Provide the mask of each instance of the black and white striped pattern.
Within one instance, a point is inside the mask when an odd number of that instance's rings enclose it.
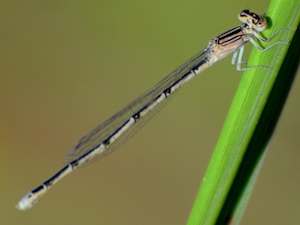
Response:
[[[243,48],[244,44],[249,41],[261,51],[266,50],[280,43],[286,42],[277,42],[267,48],[263,49],[255,43],[253,36],[265,42],[272,38],[265,39],[260,36],[259,32],[263,31],[267,26],[264,16],[260,16],[248,10],[243,10],[238,17],[244,23],[239,26],[232,29],[209,41],[207,47],[175,70],[156,85],[136,99],[126,107],[97,127],[78,141],[71,149],[67,155],[65,161],[68,165],[40,186],[27,194],[18,202],[16,208],[23,211],[27,210],[34,206],[39,200],[43,196],[49,191],[52,186],[76,169],[89,164],[97,159],[99,159],[110,153],[128,140],[158,112],[161,108],[167,104],[177,90],[186,83],[216,62],[234,52],[239,52],[239,56],[237,62],[235,62],[237,54],[234,54],[232,62],[237,65],[237,70],[245,70],[250,68],[241,68]],[[261,68],[267,69],[269,67],[257,66],[250,69]]]

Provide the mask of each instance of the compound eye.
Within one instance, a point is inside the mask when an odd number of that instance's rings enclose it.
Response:
[[[250,13],[250,11],[248,10],[244,10],[239,13],[239,17],[248,17]]]
[[[267,27],[267,22],[265,18],[261,18],[263,19],[260,19],[258,23],[256,24],[255,29],[256,30],[260,32],[264,31]]]
[[[250,11],[246,9],[246,10],[241,11],[241,13],[250,14]]]
[[[249,10],[244,10],[240,12],[238,16],[238,18],[241,22],[245,23],[247,20],[249,16],[250,12]]]

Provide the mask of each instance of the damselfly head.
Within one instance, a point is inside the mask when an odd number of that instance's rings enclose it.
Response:
[[[246,10],[241,11],[238,16],[239,20],[244,23],[248,25],[252,28],[258,32],[260,32],[264,31],[267,27],[267,21],[264,15],[259,15],[250,11],[251,10],[246,9]]]

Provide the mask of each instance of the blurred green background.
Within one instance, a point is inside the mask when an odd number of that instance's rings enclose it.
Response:
[[[186,223],[216,142],[242,74],[230,64],[230,57],[218,63],[182,88],[174,100],[132,139],[112,154],[92,165],[79,170],[62,181],[36,206],[26,213],[17,211],[14,206],[25,193],[39,185],[62,168],[65,155],[72,145],[86,133],[122,108],[163,78],[174,69],[206,46],[208,40],[239,24],[237,16],[240,10],[248,7],[245,1],[232,0],[228,1],[184,0],[117,1],[1,1],[0,6],[1,43],[0,106],[1,157],[0,216],[2,224],[144,224],[164,224],[181,225]],[[300,188],[299,138],[300,128],[299,108],[300,81],[296,80],[266,157],[241,224],[296,224],[300,222]],[[254,11],[262,14],[268,6],[269,0],[253,0],[249,6]],[[248,43],[248,51],[252,48]]]

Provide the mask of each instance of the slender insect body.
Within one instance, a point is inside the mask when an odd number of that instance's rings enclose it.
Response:
[[[266,43],[281,30],[276,31],[269,39],[265,39],[258,34],[267,28],[267,22],[264,15],[261,16],[248,10],[243,10],[239,15],[239,19],[243,24],[228,31],[209,41],[205,49],[201,51],[170,74],[152,88],[143,94],[123,109],[80,139],[71,149],[67,155],[65,162],[69,164],[40,186],[26,194],[15,207],[23,212],[31,208],[50,190],[52,186],[76,169],[89,164],[103,157],[116,149],[128,140],[142,127],[164,106],[169,102],[180,87],[198,75],[218,61],[233,53],[232,64],[237,64],[237,70],[258,69],[258,68],[269,69],[269,67],[261,66],[241,68],[243,51],[245,43],[250,42],[258,49],[262,51],[268,50],[278,44],[288,43],[281,41],[275,43],[264,49],[255,43],[254,37]]]

